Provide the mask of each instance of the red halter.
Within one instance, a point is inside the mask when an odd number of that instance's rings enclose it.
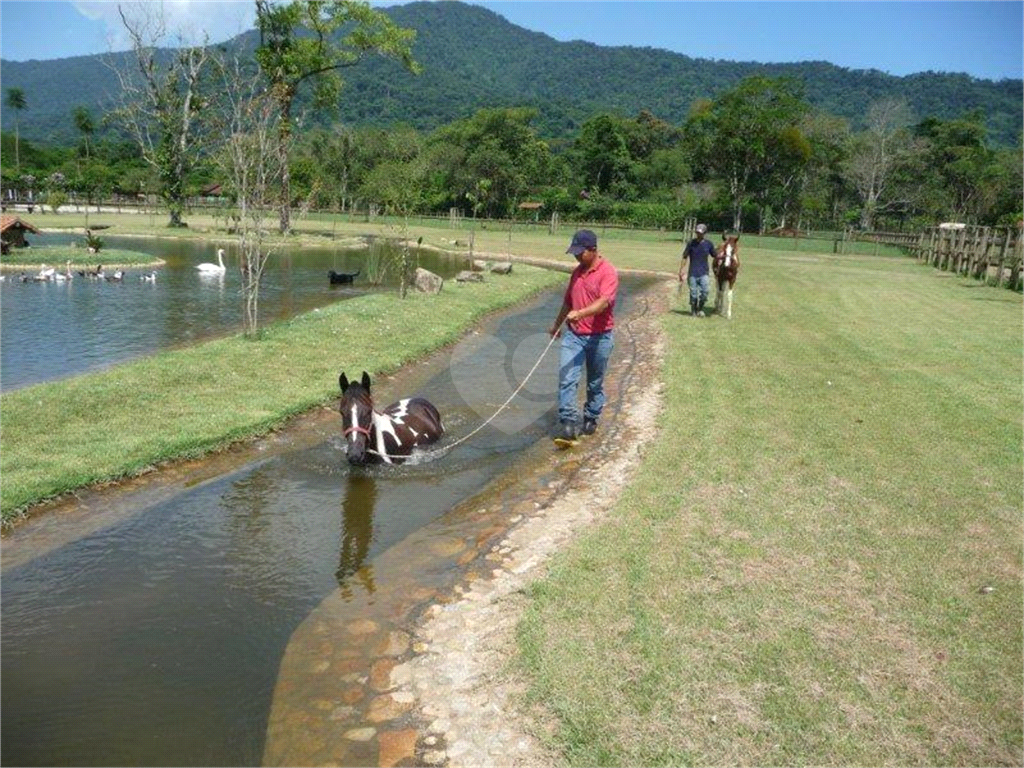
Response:
[[[371,429],[362,427],[358,425],[354,425],[349,427],[344,430],[343,436],[346,437],[352,432],[357,432],[369,437],[371,436]]]

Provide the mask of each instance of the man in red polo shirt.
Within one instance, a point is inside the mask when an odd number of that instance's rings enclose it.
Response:
[[[584,364],[586,368],[586,397],[583,413],[582,435],[594,434],[606,398],[603,391],[603,378],[613,347],[614,308],[618,285],[618,275],[613,265],[598,253],[596,234],[589,230],[579,230],[575,234],[567,251],[577,259],[578,265],[571,275],[560,312],[548,333],[556,337],[563,322],[567,322],[566,331],[562,336],[560,360],[558,413],[560,422],[557,437],[568,441],[576,439],[579,414],[577,402],[578,387]]]

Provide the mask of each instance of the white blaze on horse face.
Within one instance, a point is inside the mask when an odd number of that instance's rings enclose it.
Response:
[[[353,403],[351,410],[350,423],[350,427],[359,427],[357,405]],[[350,441],[354,443],[357,438],[357,433],[354,429],[348,433]]]
[[[731,243],[728,243],[725,248],[726,256],[724,263],[726,267],[730,266],[733,253],[733,247]]]

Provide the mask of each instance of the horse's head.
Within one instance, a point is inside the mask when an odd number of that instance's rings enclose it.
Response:
[[[349,382],[344,372],[340,374],[339,383],[342,395],[339,407],[343,422],[343,432],[346,443],[347,458],[350,464],[363,466],[367,461],[367,453],[373,429],[373,404],[370,392],[370,376],[364,371],[360,382]]]
[[[738,256],[738,247],[739,233],[727,232],[723,234],[723,244],[719,253],[719,257],[726,260],[727,264],[731,263],[732,258]]]

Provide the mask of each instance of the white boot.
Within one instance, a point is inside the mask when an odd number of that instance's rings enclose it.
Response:
[[[725,315],[727,319],[731,319],[731,314],[733,295],[733,290],[729,288],[726,292],[725,307],[726,313]]]

